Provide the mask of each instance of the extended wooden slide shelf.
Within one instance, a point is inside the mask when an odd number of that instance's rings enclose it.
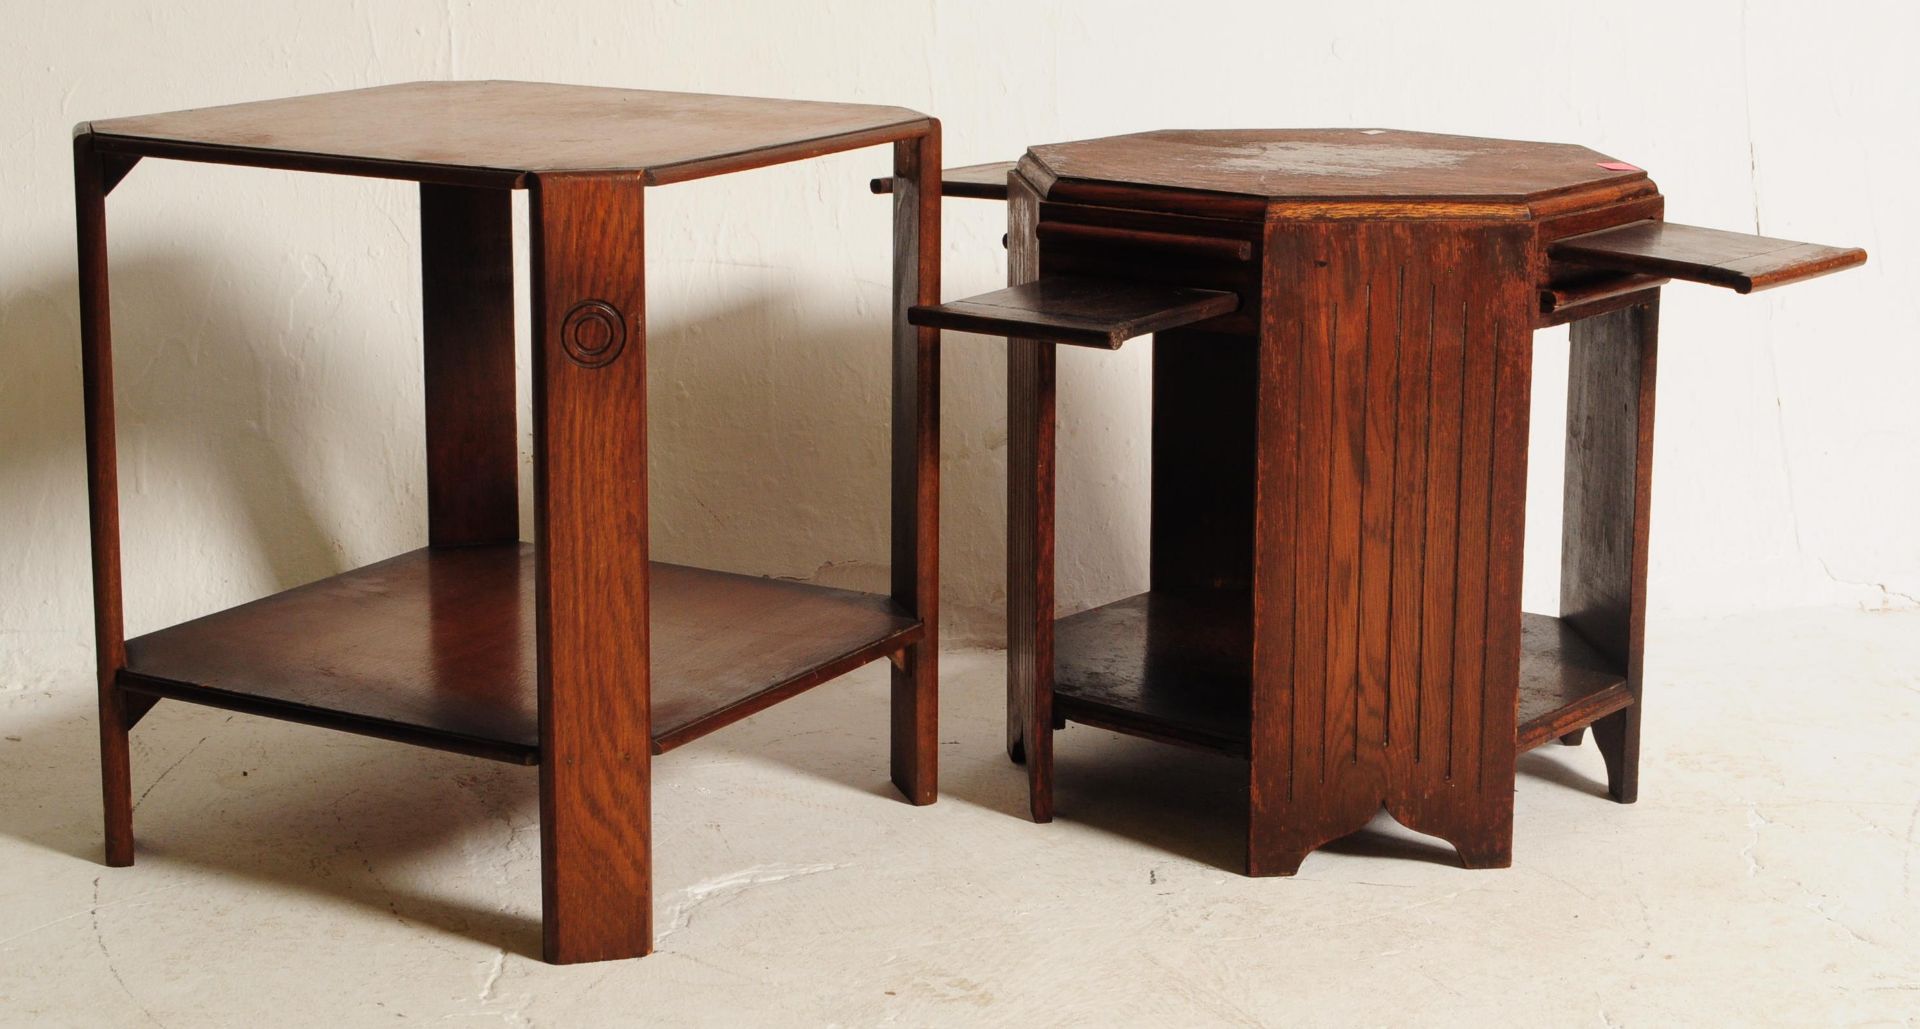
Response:
[[[1130,338],[1193,324],[1236,311],[1240,302],[1234,293],[1083,276],[1046,276],[1034,281],[948,303],[910,307],[909,322],[918,326],[1111,349],[1116,349]]]
[[[422,549],[130,640],[120,686],[133,691],[522,764],[539,762],[533,548],[509,545]],[[923,626],[888,597],[656,562],[650,565],[653,751],[669,750],[918,640]]]
[[[1055,717],[1138,736],[1241,756],[1247,755],[1250,720],[1250,603],[1245,592],[1219,590],[1175,593],[1148,592],[1055,621],[1054,710]],[[1632,704],[1624,673],[1606,661],[1558,617],[1524,614],[1515,748],[1522,753]]]
[[[1652,220],[1641,221],[1554,241],[1548,251],[1553,260],[1613,271],[1637,273],[1730,288],[1742,294],[1808,279],[1863,264],[1868,256],[1863,249],[1825,246]]]

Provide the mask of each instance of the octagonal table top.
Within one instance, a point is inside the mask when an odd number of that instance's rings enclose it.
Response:
[[[1526,203],[1559,193],[1626,184],[1647,177],[1643,170],[1582,146],[1378,129],[1162,130],[1031,147],[1027,158],[1055,180],[1214,193],[1276,201],[1474,201],[1494,203]]]

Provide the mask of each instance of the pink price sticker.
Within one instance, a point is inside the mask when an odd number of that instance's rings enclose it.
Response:
[[[1629,163],[1616,161],[1606,161],[1604,162],[1598,162],[1598,167],[1611,171],[1626,172],[1642,171],[1643,169]]]

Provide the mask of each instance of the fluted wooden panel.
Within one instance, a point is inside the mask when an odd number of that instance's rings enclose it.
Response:
[[[1519,652],[1519,540],[1523,527],[1531,330],[1527,228],[1455,222],[1275,222],[1267,237],[1267,292],[1298,302],[1269,305],[1262,318],[1258,416],[1262,458],[1257,474],[1250,868],[1257,874],[1290,874],[1307,852],[1364,824],[1382,805],[1406,825],[1450,840],[1470,866],[1506,864],[1510,848],[1513,727]]]

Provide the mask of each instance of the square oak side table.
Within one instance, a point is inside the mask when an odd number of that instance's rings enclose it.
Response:
[[[882,657],[893,662],[891,779],[913,804],[933,803],[936,793],[937,332],[907,325],[906,308],[938,299],[939,122],[899,108],[508,82],[425,82],[81,124],[74,138],[79,269],[107,864],[133,862],[128,733],[159,698],[181,700],[539,767],[544,956],[554,963],[640,956],[651,951],[650,758]],[[106,195],[144,157],[407,180],[420,182],[429,547],[131,640],[124,640],[105,219]],[[643,203],[646,188],[883,144],[894,147],[892,593],[882,596],[649,562]],[[511,189],[531,191],[535,527],[527,547],[518,526]]]
[[[1405,826],[1448,840],[1470,868],[1510,864],[1516,755],[1556,738],[1572,743],[1591,725],[1619,802],[1637,794],[1658,294],[1669,279],[1708,283],[1745,293],[1855,266],[1864,252],[1665,223],[1663,197],[1643,170],[1579,146],[1371,129],[1154,132],[1032,147],[1018,164],[955,169],[951,193],[1009,200],[1009,289],[910,312],[915,324],[1009,336],[1009,751],[1028,766],[1033,817],[1052,818],[1053,731],[1070,721],[1241,756],[1249,762],[1248,873],[1291,875],[1310,851],[1362,827],[1382,806]],[[1153,331],[1149,592],[1057,619],[1053,576],[1056,344],[1109,348]],[[1520,597],[1534,329],[1571,323],[1560,613],[1522,614]]]

